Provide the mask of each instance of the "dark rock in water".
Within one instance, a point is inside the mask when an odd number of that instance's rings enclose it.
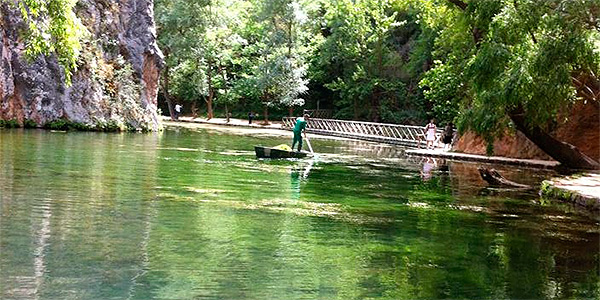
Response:
[[[494,169],[490,169],[482,167],[479,167],[478,170],[482,178],[491,185],[500,186],[519,188],[532,188],[531,186],[518,183],[509,180],[503,177],[498,171]]]
[[[82,50],[78,63],[78,70],[73,73],[71,86],[65,84],[65,75],[55,55],[41,56],[30,62],[25,56],[25,42],[22,33],[26,25],[17,9],[6,1],[0,1],[0,120],[17,120],[22,125],[27,119],[41,125],[60,119],[89,125],[93,128],[101,129],[105,126],[127,127],[133,129],[157,130],[159,125],[157,113],[157,97],[159,74],[163,64],[163,56],[156,42],[156,32],[153,14],[153,0],[123,0],[115,1],[93,0],[79,0],[75,8],[75,12],[89,33],[82,41]]]

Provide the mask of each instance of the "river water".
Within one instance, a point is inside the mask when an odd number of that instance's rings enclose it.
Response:
[[[474,164],[404,157],[400,148],[351,141],[316,139],[311,142],[319,155],[314,159],[291,161],[256,160],[252,147],[257,144],[272,146],[289,141],[288,137],[270,132],[203,127],[197,129],[169,128],[160,134],[114,134],[28,130],[0,130],[0,299],[443,299],[596,299],[600,298],[599,219],[568,205],[538,198],[535,191],[515,191],[489,188],[479,178]],[[496,166],[508,178],[533,185],[554,174],[547,171]]]

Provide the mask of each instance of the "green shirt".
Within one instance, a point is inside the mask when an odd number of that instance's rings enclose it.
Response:
[[[294,127],[293,132],[297,133],[301,133],[306,127],[307,123],[303,117],[298,117],[296,120],[295,126]]]

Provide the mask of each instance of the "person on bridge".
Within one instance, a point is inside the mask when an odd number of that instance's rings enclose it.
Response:
[[[293,131],[294,135],[292,145],[292,152],[294,149],[294,147],[297,142],[298,144],[298,152],[300,152],[302,148],[303,143],[302,139],[302,135],[303,133],[306,138],[306,132],[305,130],[307,125],[307,121],[308,121],[310,117],[308,114],[304,114],[303,117],[298,117],[296,120],[295,127],[294,125]]]
[[[451,145],[452,141],[454,137],[454,127],[452,122],[449,122],[446,126],[444,130],[443,136],[444,150],[450,150],[452,146]]]
[[[431,119],[429,125],[428,123],[425,127],[426,143],[426,148],[429,149],[434,149],[434,145],[437,127],[434,123],[434,119]]]

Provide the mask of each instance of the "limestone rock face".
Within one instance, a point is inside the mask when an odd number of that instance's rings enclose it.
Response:
[[[60,119],[64,119],[100,128],[107,124],[138,129],[158,130],[159,124],[156,101],[160,71],[164,63],[162,54],[157,44],[152,0],[79,0],[74,11],[88,31],[82,41],[82,51],[78,64],[78,69],[73,73],[71,86],[66,84],[64,72],[54,55],[41,56],[33,60],[25,58],[25,41],[22,33],[25,27],[19,11],[8,1],[0,1],[0,120],[16,120],[22,123],[26,120],[31,120],[40,125]]]

